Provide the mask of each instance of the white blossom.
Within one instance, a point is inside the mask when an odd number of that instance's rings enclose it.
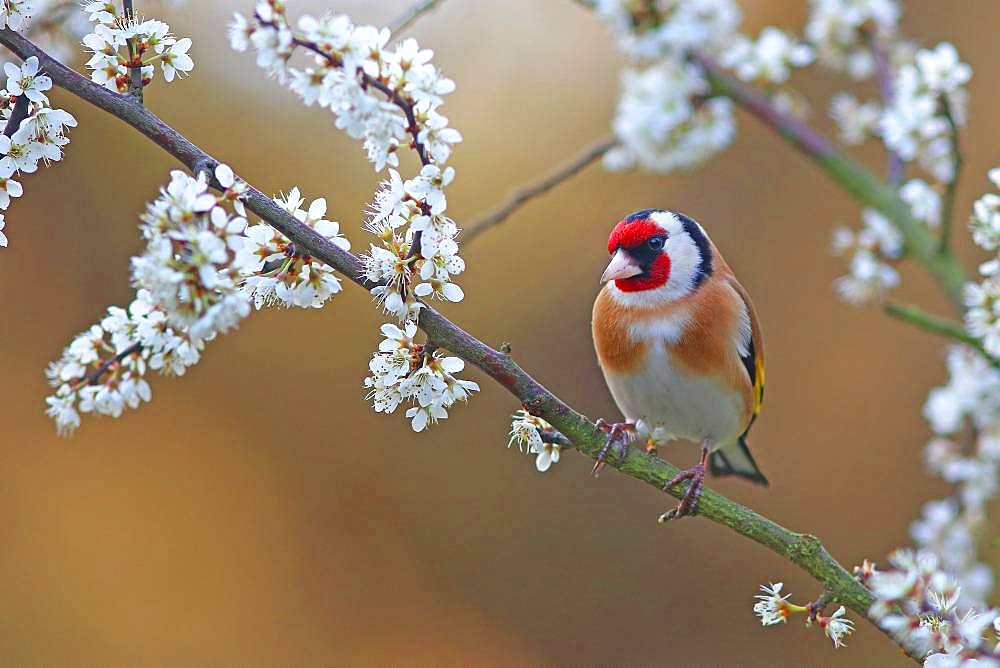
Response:
[[[844,647],[844,638],[853,632],[854,626],[852,621],[844,617],[846,611],[844,606],[840,606],[831,616],[817,615],[817,623],[824,631],[828,638],[830,638],[836,648]]]
[[[841,140],[850,145],[859,145],[869,138],[876,135],[882,110],[881,104],[874,101],[861,102],[851,94],[845,93],[838,93],[831,99],[830,114],[838,127]]]
[[[52,88],[52,81],[50,77],[39,73],[39,62],[37,57],[31,55],[20,67],[10,62],[4,65],[4,71],[7,77],[6,88],[9,95],[16,96],[24,95],[35,104],[49,101],[44,93]]]
[[[893,104],[885,110],[880,121],[880,132],[887,146],[905,160],[915,160],[938,181],[949,182],[955,177],[950,123],[945,115],[945,107],[957,128],[965,125],[967,92],[964,87],[972,77],[972,68],[960,60],[954,46],[949,43],[942,43],[933,49],[924,49],[916,52],[914,63],[901,66],[895,76]]]
[[[713,98],[696,105],[693,98],[707,91],[707,86],[697,66],[678,60],[667,60],[644,70],[626,69],[622,76],[623,89],[612,125],[621,145],[606,154],[605,165],[613,169],[623,169],[638,165],[650,170],[664,172],[692,168],[727,146],[735,135],[735,125],[731,103],[728,99]]]
[[[530,414],[522,409],[512,416],[512,423],[509,435],[508,447],[517,442],[520,451],[535,455],[535,461],[536,469],[540,472],[547,472],[553,463],[558,463],[560,459],[561,447],[558,443],[546,442],[542,437],[541,433],[554,431],[552,426],[542,418]]]
[[[912,179],[901,186],[899,193],[901,198],[909,205],[914,218],[925,223],[930,228],[940,228],[942,209],[941,195],[930,185],[921,179]]]
[[[29,19],[34,15],[36,0],[3,0],[0,4],[0,28],[8,27],[13,30],[21,30],[26,27]]]
[[[768,626],[780,623],[786,623],[788,618],[792,611],[789,606],[788,599],[791,594],[782,595],[783,583],[779,582],[768,585],[761,585],[760,589],[764,593],[754,596],[759,601],[753,605],[753,611],[760,619],[762,625]]]
[[[813,62],[814,54],[812,48],[798,41],[783,31],[769,25],[762,30],[757,40],[753,41],[741,36],[737,37],[733,42],[720,56],[719,61],[723,66],[732,68],[740,79],[750,82],[758,81],[767,84],[782,84],[787,81],[792,67],[803,67]]]
[[[969,225],[973,240],[978,246],[988,251],[995,251],[1000,249],[1000,195],[991,192],[985,194],[974,203],[972,216]],[[995,187],[1000,188],[1000,167],[989,170],[988,176]]]
[[[819,62],[835,70],[844,72],[854,79],[868,78],[875,69],[870,47],[865,40],[864,30],[869,29],[873,30],[877,39],[884,41],[895,34],[900,12],[898,3],[894,0],[812,0],[810,13],[805,32],[808,41],[816,47]]]

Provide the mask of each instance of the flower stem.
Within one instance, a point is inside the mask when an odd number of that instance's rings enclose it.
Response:
[[[893,87],[892,72],[888,54],[885,47],[880,43],[874,30],[865,30],[865,37],[873,58],[880,94],[885,108],[891,107],[895,96]],[[894,186],[898,186],[903,179],[905,166],[902,159],[897,152],[887,147],[888,169],[888,182]]]
[[[927,313],[918,307],[891,303],[887,303],[884,307],[886,313],[896,318],[915,325],[923,330],[946,337],[970,347],[978,352],[995,368],[1000,369],[1000,359],[994,357],[987,352],[981,340],[966,332],[961,324]]]
[[[418,0],[387,25],[394,36],[403,32],[414,24],[422,15],[435,9],[443,0]]]
[[[143,101],[142,65],[135,38],[126,40],[130,59],[130,67],[129,65],[130,77],[128,93],[142,105]],[[133,0],[123,0],[123,13],[125,21],[135,21],[135,16],[133,5]]]
[[[941,226],[938,251],[940,255],[949,253],[952,222],[953,222],[957,186],[964,164],[964,160],[959,141],[959,130],[950,105],[946,97],[942,96],[940,101],[941,111],[949,127],[949,136],[953,162],[953,171],[951,180],[947,184],[942,205],[941,218]]]

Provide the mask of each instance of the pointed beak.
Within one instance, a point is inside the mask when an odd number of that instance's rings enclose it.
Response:
[[[627,278],[641,274],[642,270],[627,252],[620,248],[615,253],[601,277],[600,282],[602,284],[612,280]]]

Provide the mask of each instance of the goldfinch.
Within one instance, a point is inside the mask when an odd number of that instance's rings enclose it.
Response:
[[[696,513],[707,467],[714,475],[737,475],[766,486],[767,482],[747,448],[746,436],[760,411],[764,385],[763,344],[756,314],[750,298],[702,227],[688,216],[667,210],[645,209],[625,217],[612,229],[607,246],[612,258],[600,280],[604,284],[594,304],[592,330],[597,357],[609,390],[626,421],[621,423],[598,422],[608,434],[608,441],[597,460],[596,473],[614,443],[626,450],[632,434],[646,438],[650,448],[669,439],[685,439],[701,444],[701,461],[668,482],[665,490],[686,481],[690,482],[678,507],[659,517],[661,521]]]

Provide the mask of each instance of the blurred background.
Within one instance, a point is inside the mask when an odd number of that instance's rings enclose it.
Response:
[[[767,550],[709,521],[654,522],[672,500],[611,470],[595,481],[588,462],[570,452],[548,475],[536,474],[532,460],[504,447],[515,400],[473,369],[483,393],[428,433],[413,434],[402,415],[378,416],[366,404],[361,382],[382,321],[364,292],[350,285],[322,311],[257,312],[235,333],[209,345],[202,362],[181,379],[153,378],[154,402],[117,420],[88,418],[72,441],[59,439],[44,412],[45,365],[111,304],[129,303],[128,258],[140,249],[136,217],[177,164],[136,132],[59,91],[52,98],[80,119],[64,163],[23,179],[26,193],[7,213],[10,244],[0,265],[0,369],[0,654],[5,665],[660,664],[695,666],[906,665],[896,648],[864,622],[842,651],[799,623],[763,630],[751,610],[758,584],[781,580],[801,603],[821,593],[809,577]],[[944,379],[942,342],[870,310],[854,310],[835,300],[830,284],[845,268],[827,253],[834,224],[856,225],[860,208],[805,160],[748,117],[742,116],[737,144],[691,175],[610,174],[594,167],[479,238],[464,251],[466,301],[444,310],[487,343],[511,342],[517,361],[569,403],[590,416],[618,417],[594,359],[588,326],[609,229],[623,214],[645,207],[674,207],[702,221],[754,297],[766,334],[768,397],[751,439],[758,461],[773,483],[768,490],[729,480],[711,484],[790,528],[813,532],[848,567],[908,543],[907,527],[924,502],[945,492],[922,471],[922,449],[929,433],[919,413],[928,388]],[[443,110],[465,137],[452,159],[459,176],[449,190],[450,213],[462,224],[490,210],[513,191],[608,134],[622,62],[609,35],[591,14],[570,2],[449,0],[410,31],[459,85]],[[367,247],[360,214],[378,180],[357,144],[338,132],[329,113],[304,107],[254,66],[252,55],[231,52],[223,34],[232,10],[250,11],[250,0],[186,4],[163,14],[176,33],[194,37],[192,78],[146,92],[150,108],[265,192],[300,186],[308,198],[324,196],[357,250]],[[961,212],[988,186],[984,171],[998,162],[997,3],[968,0],[960,4],[906,2],[903,31],[926,45],[951,39],[973,68],[970,129],[962,138],[969,166],[958,193]],[[807,7],[803,0],[743,2],[748,33],[770,24],[800,32]],[[408,5],[407,0],[342,0],[334,7],[361,22],[386,23]],[[906,267],[901,297],[946,314],[940,295],[918,268]],[[825,100],[845,83],[826,74],[795,81],[817,104],[812,120],[826,129]],[[692,446],[678,446],[661,454],[685,467],[698,455]],[[291,2],[290,14],[322,11],[326,2]],[[860,156],[881,172],[884,158],[874,145]],[[961,251],[969,268],[977,261],[959,229]]]

